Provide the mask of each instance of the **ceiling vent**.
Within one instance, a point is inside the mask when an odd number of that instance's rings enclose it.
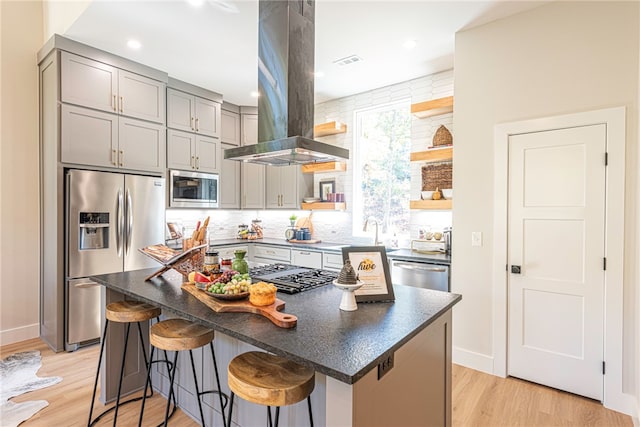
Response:
[[[350,56],[336,60],[334,63],[335,64],[342,66],[344,66],[359,62],[362,62],[363,60],[362,58],[356,55],[350,55]]]

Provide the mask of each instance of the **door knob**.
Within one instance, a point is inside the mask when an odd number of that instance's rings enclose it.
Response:
[[[517,265],[511,265],[511,273],[516,274],[521,274],[521,266]]]

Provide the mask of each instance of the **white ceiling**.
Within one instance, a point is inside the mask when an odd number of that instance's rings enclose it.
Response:
[[[316,46],[315,59],[316,71],[324,72],[324,77],[317,77],[315,83],[315,103],[347,96],[452,68],[455,33],[460,30],[485,23],[541,5],[546,1],[440,1],[316,0]],[[175,78],[221,93],[226,101],[239,105],[257,105],[249,92],[257,90],[257,49],[258,13],[257,0],[205,0],[201,7],[196,8],[182,0],[147,1],[128,1],[98,0],[93,2],[64,35],[70,38],[164,71]],[[333,61],[356,54],[364,61],[346,66],[335,65]],[[142,42],[142,48],[134,52],[125,45],[130,37]],[[410,51],[402,46],[407,39],[415,39],[418,45]]]

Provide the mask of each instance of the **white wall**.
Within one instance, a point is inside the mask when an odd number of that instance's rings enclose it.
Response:
[[[93,0],[76,0],[72,1],[64,0],[43,0],[43,22],[44,38],[43,43],[49,39],[54,34],[64,34],[73,23],[86,9]]]
[[[0,120],[0,345],[39,336],[39,258],[38,129],[38,76],[36,60],[36,53],[43,43],[42,22],[42,3],[38,1],[1,1],[0,6],[0,83],[1,97]]]
[[[623,392],[637,396],[636,381],[639,366],[637,349],[638,323],[634,320],[638,309],[637,233],[639,220],[637,216],[638,114],[639,4],[635,2],[555,2],[521,14],[458,33],[456,37],[455,72],[456,93],[454,119],[456,130],[454,181],[456,200],[453,211],[453,258],[452,289],[463,294],[463,300],[454,311],[454,356],[457,361],[491,372],[493,356],[492,316],[494,302],[492,298],[493,209],[493,157],[494,126],[499,123],[619,106],[627,107],[626,154],[625,237],[623,361],[613,361],[623,365]],[[483,247],[470,247],[471,231],[482,231],[484,238]]]

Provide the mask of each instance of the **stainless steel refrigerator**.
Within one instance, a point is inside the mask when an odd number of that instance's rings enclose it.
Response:
[[[70,351],[76,350],[79,346],[96,342],[100,338],[101,286],[90,280],[87,276],[140,269],[158,266],[155,262],[137,250],[142,247],[163,242],[165,237],[165,207],[166,191],[164,178],[115,173],[80,170],[67,170],[66,175],[65,256],[65,350]]]

